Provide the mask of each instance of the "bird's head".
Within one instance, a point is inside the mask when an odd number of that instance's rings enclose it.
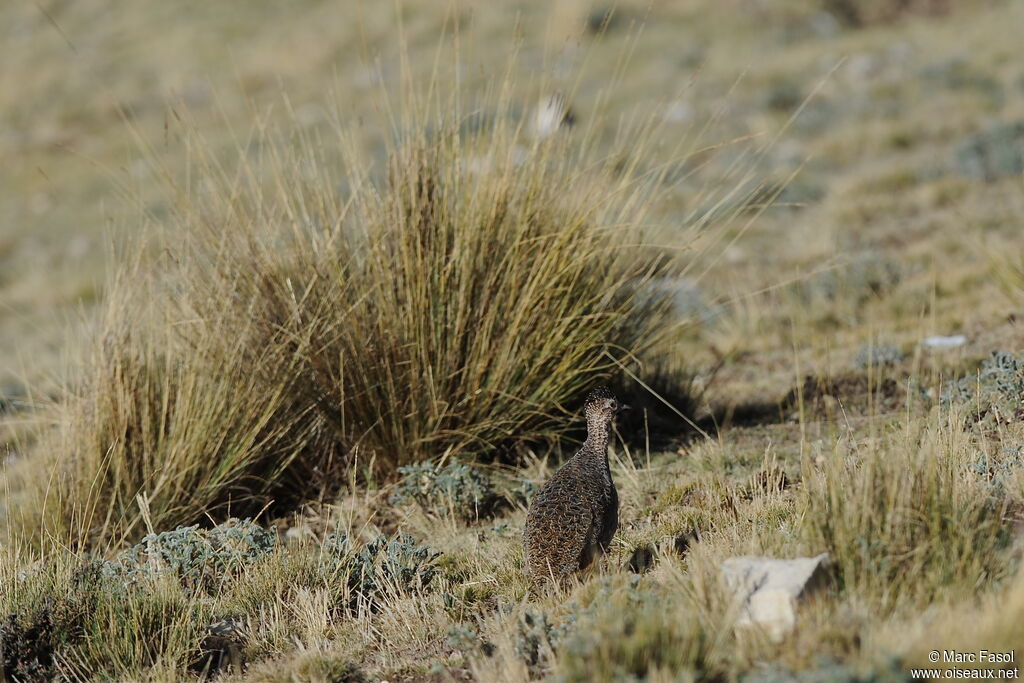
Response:
[[[602,385],[595,388],[588,393],[585,400],[584,407],[588,422],[611,422],[618,413],[630,407],[618,401],[607,386]]]

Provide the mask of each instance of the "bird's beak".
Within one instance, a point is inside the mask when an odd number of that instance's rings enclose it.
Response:
[[[627,411],[632,409],[630,405],[626,404],[622,403],[624,404],[620,404],[619,410],[622,411]]]

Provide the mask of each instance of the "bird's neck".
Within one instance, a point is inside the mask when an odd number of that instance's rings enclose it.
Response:
[[[594,419],[588,421],[587,437],[584,446],[583,451],[590,456],[598,459],[607,464],[607,451],[610,435],[610,424],[607,420]]]

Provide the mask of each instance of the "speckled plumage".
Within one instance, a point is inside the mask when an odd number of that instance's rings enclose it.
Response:
[[[559,469],[535,496],[530,507],[524,532],[527,573],[535,582],[549,578],[561,580],[576,571],[584,569],[600,554],[607,550],[618,526],[618,498],[607,460],[607,450],[611,424],[617,412],[623,407],[606,387],[599,387],[588,394],[585,403],[588,432],[587,438],[580,450]]]

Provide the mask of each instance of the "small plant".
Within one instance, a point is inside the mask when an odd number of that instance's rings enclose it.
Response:
[[[550,657],[555,651],[562,632],[551,624],[546,613],[541,611],[527,610],[517,622],[513,645],[515,654],[526,666],[532,677],[539,677],[550,662]]]
[[[956,147],[954,159],[956,166],[960,173],[968,177],[989,182],[1005,177],[1018,176],[1024,173],[1024,120],[1013,123],[998,123],[983,131],[969,137]]]
[[[909,683],[912,679],[907,665],[897,659],[891,659],[878,663],[872,669],[865,671],[824,657],[814,668],[802,671],[792,671],[774,666],[762,671],[755,671],[743,678],[744,683]]]
[[[984,451],[980,452],[975,462],[971,464],[970,470],[989,482],[997,492],[1002,492],[1014,473],[1024,469],[1024,446],[1018,446],[1004,448],[1000,457],[995,457]]]
[[[994,101],[1002,101],[1002,87],[997,79],[973,66],[969,60],[963,57],[954,57],[932,63],[921,69],[920,74],[922,79],[952,90],[974,90],[987,95]]]
[[[657,591],[639,590],[639,577],[634,576],[627,587],[606,586],[590,604],[572,615],[571,627],[564,628],[557,638],[558,647],[553,665],[554,681],[579,682],[594,680],[644,680],[656,674],[671,673],[673,679],[693,680],[716,679],[716,673],[708,664],[709,639],[695,617],[680,618]]]
[[[263,558],[273,551],[277,537],[274,529],[265,529],[249,520],[232,519],[209,530],[202,530],[198,526],[180,527],[171,531],[148,535],[104,567],[106,574],[123,580],[129,585],[163,576],[173,576],[187,587],[210,586],[241,568]]]
[[[541,489],[541,485],[529,480],[523,479],[511,492],[511,497],[514,502],[519,503],[525,506],[528,506],[534,495]]]
[[[884,344],[872,345],[861,346],[854,359],[854,366],[859,370],[866,370],[870,368],[888,367],[898,365],[906,356],[899,347],[891,344]]]
[[[901,281],[903,274],[900,265],[894,261],[867,252],[838,267],[829,269],[809,278],[798,285],[798,292],[801,298],[807,301],[821,300],[832,301],[851,296],[856,302],[861,303],[890,290]]]
[[[789,112],[797,108],[805,98],[801,85],[793,79],[782,79],[770,85],[763,97],[764,106],[772,110]]]
[[[996,423],[1021,417],[1024,412],[1024,354],[1018,356],[1004,351],[997,351],[984,361],[976,377],[965,377],[946,386],[942,394],[942,402],[946,404],[962,403],[974,408],[975,419]]]
[[[390,498],[390,502],[397,505],[416,503],[428,512],[440,516],[453,514],[464,520],[473,520],[491,513],[498,500],[489,477],[480,469],[453,460],[443,470],[429,462],[423,462],[398,468],[400,479],[395,491]]]
[[[357,549],[353,547],[348,537],[343,534],[329,534],[324,543],[321,564],[326,571],[345,580],[345,590],[342,597],[348,610],[356,610],[362,604],[372,611],[378,611],[384,604],[386,597],[425,590],[437,574],[436,560],[441,556],[425,545],[419,545],[409,534],[401,534],[393,538],[381,535]]]
[[[447,635],[446,642],[447,646],[453,649],[468,654],[479,652],[489,657],[494,653],[494,645],[480,636],[475,630],[467,626],[461,625],[453,625],[449,630]]]

